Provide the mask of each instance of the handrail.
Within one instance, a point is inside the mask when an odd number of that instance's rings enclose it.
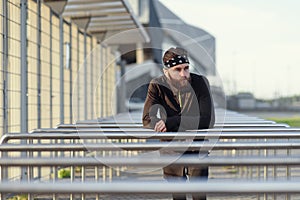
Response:
[[[95,128],[143,128],[142,124],[108,124],[110,123],[105,124],[99,123],[101,124],[65,124],[59,125],[55,128],[60,129],[72,129],[81,128],[79,129],[86,128],[92,129]],[[287,128],[290,126],[286,124],[279,124],[281,123],[273,124],[234,124],[228,123],[230,124],[218,124],[214,126],[217,128],[223,128],[221,127],[228,128],[268,128],[283,127]]]
[[[257,139],[261,138],[280,139],[285,139],[300,138],[300,129],[281,129],[267,130],[263,129],[259,130],[254,130],[250,129],[246,132],[235,130],[226,130],[218,132],[219,131],[200,131],[197,133],[189,132],[165,133],[147,132],[143,133],[135,132],[128,132],[124,133],[120,132],[97,132],[91,133],[87,132],[69,133],[47,133],[49,134],[41,133],[30,133],[32,134],[24,133],[13,133],[4,135],[1,137],[0,144],[6,143],[8,140],[15,139],[165,139],[169,140],[176,139],[234,139],[232,138],[241,139]]]
[[[211,182],[204,181],[184,182],[180,182],[152,181],[147,182],[145,181],[129,181],[124,182],[85,182],[84,185],[81,183],[39,183],[41,182],[33,183],[0,183],[0,192],[32,193],[54,193],[58,194],[69,193],[76,193],[95,194],[99,193],[116,194],[142,194],[144,193],[151,194],[186,193],[236,193],[247,193],[251,194],[264,193],[299,193],[299,189],[300,181],[233,181]]]
[[[157,133],[151,129],[139,128],[101,128],[100,126],[99,130],[95,129],[95,128],[79,130],[81,129],[51,129],[53,128],[45,129],[36,129],[29,133],[51,133],[49,134],[58,133],[107,133],[120,132],[133,133],[131,134],[138,133]],[[246,128],[215,128],[209,129],[193,130],[187,132],[190,132],[204,133],[223,132],[300,132],[300,128],[297,128],[274,127],[270,128],[250,128],[252,129]],[[175,132],[182,134],[187,133],[185,132]]]
[[[140,143],[101,143],[95,144],[91,143],[77,144],[33,144],[29,145],[19,144],[4,144],[0,145],[0,152],[11,151],[28,151],[26,152],[35,151],[94,151],[118,151],[122,150],[135,151],[139,151],[143,150],[147,151],[160,150],[174,150],[179,151],[207,149],[216,150],[223,150],[234,149],[238,150],[263,149],[300,149],[300,142],[221,142],[215,143],[211,142],[195,142],[195,141],[191,143],[187,142],[162,142]]]
[[[179,155],[177,156],[163,156],[151,157],[150,160],[148,156],[124,157],[79,157],[43,158],[24,158],[20,159],[10,158],[0,158],[0,166],[132,166],[136,167],[140,166],[147,167],[161,167],[170,165],[191,166],[224,166],[228,165],[245,166],[279,165],[300,165],[300,156],[293,156],[285,157],[281,156],[265,157],[254,156],[248,157],[208,157],[203,154],[187,155]]]

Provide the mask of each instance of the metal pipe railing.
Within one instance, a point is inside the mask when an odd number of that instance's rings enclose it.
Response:
[[[6,143],[8,140],[17,139],[21,140],[28,139],[26,140],[35,139],[164,139],[168,140],[177,139],[234,139],[255,139],[262,138],[275,139],[300,138],[300,129],[292,128],[286,129],[267,129],[269,130],[261,129],[258,130],[254,129],[249,129],[246,133],[246,130],[237,130],[233,129],[229,130],[203,130],[196,132],[178,132],[174,133],[170,132],[166,133],[146,132],[143,133],[139,132],[128,132],[124,133],[120,132],[87,132],[67,133],[55,133],[49,132],[48,134],[42,133],[33,133],[29,134],[25,133],[15,133],[7,134],[1,137],[0,144]]]
[[[38,129],[31,132],[29,133],[47,133],[51,134],[56,133],[109,133],[120,132],[133,133],[131,134],[138,133],[154,133],[156,132],[151,129],[137,128],[103,128],[99,127],[98,129],[94,128],[81,130],[80,128],[76,129],[62,129],[64,128],[58,129]],[[185,134],[188,132],[206,133],[223,132],[240,132],[238,133],[245,132],[250,132],[248,133],[257,132],[300,132],[300,128],[273,127],[271,128],[256,128],[254,127],[250,129],[248,128],[214,128],[210,129],[192,130],[185,132],[175,132],[178,134]]]
[[[209,182],[205,181],[183,182],[178,182],[154,181],[156,182],[134,181],[129,181],[124,182],[109,182],[105,183],[85,182],[84,184],[80,183],[57,183],[53,184],[49,183],[0,183],[0,192],[29,193],[55,193],[59,194],[68,193],[76,193],[95,194],[99,193],[122,194],[143,194],[148,193],[148,194],[185,193],[221,193],[226,194],[235,193],[277,193],[275,194],[284,193],[300,193],[299,189],[300,181],[253,181],[249,182],[245,181],[235,181]]]
[[[143,128],[142,124],[133,124],[135,123],[129,124],[124,124],[108,123],[104,124],[101,123],[97,124],[63,124],[56,127],[56,128],[60,130],[63,129],[91,129],[96,128],[94,129],[101,128]],[[235,124],[229,123],[227,124],[218,124],[213,127],[218,128],[264,128],[274,128],[276,127],[287,128],[290,127],[286,124],[278,124],[280,123],[274,124],[245,124],[247,123],[241,124]]]
[[[112,143],[86,144],[88,143],[80,144],[33,144],[29,145],[17,144],[6,144],[0,145],[0,152],[11,151],[27,151],[25,152],[34,151],[71,151],[69,152],[76,151],[118,151],[122,150],[131,151],[140,151],[167,150],[185,151],[190,150],[188,151],[204,149],[217,150],[227,150],[232,149],[239,150],[243,150],[276,149],[300,149],[300,142],[242,142],[224,142],[212,143],[205,141],[207,142],[191,142],[193,143],[185,142],[162,142],[140,143]]]
[[[153,157],[152,156],[150,160],[147,156],[123,157],[75,157],[71,158],[67,157],[55,158],[24,158],[20,159],[10,158],[1,158],[0,162],[0,166],[105,166],[103,165],[112,166],[116,166],[155,167],[159,167],[171,165],[189,166],[214,166],[235,165],[240,166],[244,165],[251,166],[276,165],[300,165],[300,156],[292,156],[286,157],[282,156],[272,157],[261,157],[256,156],[246,157],[208,157],[204,155],[196,155],[198,154],[192,156],[190,155],[166,156]]]

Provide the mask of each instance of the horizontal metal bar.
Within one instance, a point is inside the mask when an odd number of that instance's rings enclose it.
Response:
[[[232,181],[212,182],[208,181],[180,182],[172,182],[172,183],[164,181],[147,182],[137,181],[123,181],[125,182],[90,183],[92,182],[78,183],[39,183],[41,182],[34,183],[0,183],[0,192],[13,193],[55,193],[59,194],[64,193],[98,193],[121,194],[144,194],[142,193],[155,194],[180,193],[253,193],[300,193],[299,189],[300,181],[268,181],[264,182],[260,181],[253,181],[249,182],[245,181]]]
[[[91,3],[87,3],[83,1],[81,3],[69,5],[66,6],[64,11],[67,12],[77,12],[84,11],[97,10],[110,9],[118,8],[122,8],[124,7],[121,2],[109,2]]]
[[[8,140],[17,139],[164,139],[168,140],[185,139],[234,139],[260,139],[258,138],[285,139],[300,138],[300,132],[293,131],[287,130],[273,133],[271,132],[260,131],[256,132],[205,132],[193,133],[189,132],[167,133],[148,133],[128,132],[124,133],[106,132],[97,132],[91,133],[87,132],[67,133],[56,133],[48,132],[47,134],[43,133],[33,133],[29,134],[19,133],[13,133],[4,135],[1,137],[0,144],[6,143]]]
[[[137,151],[146,150],[144,151],[162,150],[174,150],[179,151],[207,149],[212,150],[219,150],[234,149],[238,150],[257,149],[300,149],[300,142],[269,142],[271,143],[263,142],[220,142],[216,143],[207,141],[205,142],[191,142],[193,143],[185,142],[162,142],[140,143],[109,143],[87,144],[88,143],[80,144],[33,144],[29,145],[17,144],[6,144],[0,145],[0,152],[5,151],[88,151],[118,151],[122,150]]]
[[[92,3],[107,2],[118,2],[121,0],[85,0],[84,2],[88,3]],[[70,5],[74,5],[81,4],[82,2],[82,0],[68,0],[68,4]]]
[[[117,21],[103,22],[90,22],[89,27],[90,28],[108,26],[126,25],[134,25],[134,22],[130,20],[125,21],[123,20],[115,20]]]
[[[149,155],[141,155],[137,157],[92,157],[77,157],[69,158],[71,157],[57,158],[24,158],[20,159],[12,158],[0,158],[0,166],[79,166],[111,166],[111,167],[115,166],[156,167],[163,167],[167,166],[171,164],[181,166],[224,166],[229,165],[240,166],[244,166],[279,165],[285,166],[292,165],[300,165],[300,156],[282,157],[259,157],[255,156],[249,157],[208,157],[204,155],[192,154],[194,155],[184,155],[178,154],[178,156],[151,156],[151,159],[149,159]]]
[[[76,124],[83,124],[81,123],[88,124],[100,124],[98,123],[105,124],[109,124],[113,123],[118,124],[141,124],[141,121],[139,120],[116,120],[114,119],[110,120],[106,120],[101,119],[97,120],[93,120],[77,121]],[[239,123],[246,124],[244,123],[251,124],[277,124],[273,121],[265,121],[267,120],[254,121],[250,120],[246,121],[235,120],[227,121],[221,120],[223,121],[216,121],[215,125],[216,124],[224,124],[228,123],[235,124],[241,124]]]
[[[108,26],[110,25],[105,26],[93,27],[88,27],[88,29],[87,30],[91,32],[101,32],[109,30],[110,31],[124,30],[133,29],[137,27],[133,24],[134,25],[117,25],[113,26],[115,25]]]
[[[63,17],[92,17],[96,16],[97,17],[105,15],[128,15],[128,13],[125,8],[117,8],[113,9],[104,9],[100,11],[93,11],[95,10],[76,12],[65,12],[63,13]]]
[[[91,18],[91,23],[96,23],[107,22],[120,21],[124,21],[124,20],[126,21],[131,19],[130,15],[125,16],[121,15],[123,16],[107,16],[95,17]]]
[[[84,133],[93,132],[98,133],[115,132],[142,133],[144,132],[151,133],[155,134],[156,132],[155,131],[151,129],[139,128],[103,128],[99,127],[98,130],[94,128],[81,130],[79,128],[75,129],[69,129],[65,128],[65,129],[61,128],[57,129],[53,128],[45,129],[37,129],[32,131],[31,133],[77,133],[86,132]],[[177,132],[175,133],[186,134],[189,132],[206,133],[212,134],[210,133],[230,133],[228,132],[237,133],[251,133],[251,134],[255,132],[263,133],[268,132],[274,132],[272,133],[278,132],[282,133],[289,132],[299,132],[300,134],[300,128],[283,128],[279,127],[275,128],[271,127],[273,128],[250,128],[252,129],[246,128],[216,128],[208,129],[196,130],[192,130],[185,132]]]
[[[227,123],[232,122],[249,123],[276,123],[273,121],[261,119],[249,118],[228,118],[222,119],[224,118],[218,118],[217,120],[216,118],[216,123],[224,122]],[[95,120],[96,122],[107,122],[124,123],[142,123],[141,118],[136,118],[138,119],[132,118],[131,119],[129,115],[127,118],[123,118],[123,116],[121,119],[115,118],[109,119],[111,118],[105,119],[101,119]],[[85,121],[77,121],[76,123],[87,122]],[[93,122],[94,120],[88,120],[90,121],[88,122]]]
[[[135,123],[129,124],[118,124],[114,123],[108,124],[110,123],[105,124],[100,123],[96,124],[62,124],[57,126],[57,128],[100,128],[143,128],[143,125],[141,124],[133,124]],[[215,128],[223,128],[221,127],[228,128],[267,128],[284,127],[288,128],[289,126],[286,124],[222,124],[224,125],[220,124],[219,125],[215,125]]]

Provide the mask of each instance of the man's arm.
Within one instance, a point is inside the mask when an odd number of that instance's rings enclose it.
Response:
[[[203,80],[205,83],[204,87],[203,88],[203,96],[200,96],[200,103],[199,101],[200,107],[200,112],[201,116],[198,129],[205,128],[213,128],[213,127],[215,123],[215,110],[213,101],[212,94],[210,90],[210,85],[208,79],[204,76],[202,76]]]
[[[157,116],[158,109],[160,104],[159,101],[159,92],[157,84],[152,81],[151,81],[148,88],[148,91],[144,106],[143,115],[142,122],[143,120],[143,127],[148,128],[155,129],[156,123],[160,121],[161,119],[160,120]]]

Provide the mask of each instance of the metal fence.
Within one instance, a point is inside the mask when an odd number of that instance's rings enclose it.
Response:
[[[72,198],[79,194],[81,199],[89,198],[96,199],[115,198],[108,195],[124,194],[137,195],[147,193],[156,194],[155,198],[168,199],[171,193],[205,193],[209,195],[209,199],[277,199],[298,199],[299,167],[300,129],[287,127],[283,124],[278,124],[258,118],[244,116],[237,113],[227,112],[223,128],[217,119],[217,128],[206,130],[199,130],[195,132],[169,133],[161,133],[157,134],[153,131],[141,128],[140,119],[141,113],[127,115],[91,121],[82,121],[77,124],[61,124],[57,128],[43,129],[37,129],[28,134],[8,134],[2,137],[0,148],[2,155],[0,162],[2,177],[0,191],[3,197],[7,197],[11,193],[16,195],[22,192],[29,193],[29,198],[38,197],[42,193],[49,198],[65,198],[66,193]],[[162,167],[171,163],[179,165],[192,166],[208,165],[210,170],[209,181],[169,183],[162,179]],[[5,172],[10,168],[26,169],[28,175],[14,185],[5,178]],[[210,151],[209,157],[199,155],[189,156],[162,156],[158,153],[162,150],[174,150],[178,153],[188,150]],[[8,152],[22,152],[27,155],[17,159],[6,154]],[[160,139],[171,139],[176,137],[176,140],[169,142],[159,142]],[[190,139],[205,139],[207,140],[190,142],[182,139]],[[69,172],[68,176],[62,177],[61,172]],[[146,198],[146,196],[140,196],[137,198]],[[247,128],[248,121],[251,127]],[[258,122],[255,127],[254,121]],[[37,156],[39,152],[41,156]]]

